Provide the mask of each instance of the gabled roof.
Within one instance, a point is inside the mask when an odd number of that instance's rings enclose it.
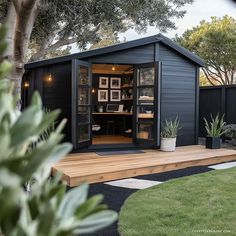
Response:
[[[168,38],[161,34],[157,34],[157,35],[147,37],[135,40],[106,47],[86,51],[72,54],[65,56],[48,59],[34,62],[26,64],[25,68],[28,69],[41,66],[53,64],[66,61],[69,61],[73,59],[86,59],[90,57],[93,57],[98,56],[104,54],[111,53],[127,49],[129,49],[141,46],[158,42],[160,42],[165,45],[169,47],[175,51],[181,54],[193,62],[199,65],[200,66],[204,66],[204,61],[199,57]]]

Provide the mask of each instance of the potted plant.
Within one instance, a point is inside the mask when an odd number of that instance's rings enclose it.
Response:
[[[208,122],[205,117],[204,119],[205,125],[206,132],[207,130],[206,144],[206,148],[213,149],[219,149],[221,146],[221,136],[229,130],[225,129],[224,128],[227,122],[224,122],[224,115],[220,118],[219,114],[217,114],[215,118],[211,115],[211,122]]]
[[[160,150],[168,152],[175,151],[176,147],[176,140],[177,134],[180,128],[179,124],[180,122],[178,117],[176,117],[174,121],[170,120],[165,120],[165,124],[162,126],[161,139],[161,143]]]

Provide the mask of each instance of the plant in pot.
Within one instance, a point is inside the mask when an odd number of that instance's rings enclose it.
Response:
[[[168,152],[175,151],[176,147],[176,140],[178,132],[180,128],[179,122],[180,124],[180,122],[178,117],[176,117],[174,121],[172,120],[165,120],[164,126],[163,124],[162,126],[161,139],[161,143],[160,150]]]
[[[224,122],[224,114],[221,118],[219,114],[217,114],[215,118],[211,115],[211,120],[209,123],[204,117],[205,126],[206,132],[207,130],[206,144],[206,148],[213,149],[219,149],[221,146],[221,136],[228,131],[228,129],[224,129],[226,122]]]

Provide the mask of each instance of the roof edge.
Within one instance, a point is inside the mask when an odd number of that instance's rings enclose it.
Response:
[[[75,59],[83,59],[91,57],[99,56],[100,55],[128,49],[137,47],[141,46],[158,42],[161,42],[166,45],[178,52],[192,61],[200,66],[204,66],[204,61],[199,57],[191,52],[170,39],[163,35],[159,33],[159,34],[143,38],[130,41],[105,47],[76,53],[64,56],[47,59],[28,63],[25,65],[25,69],[29,69],[37,67],[49,65],[57,63],[69,61]]]

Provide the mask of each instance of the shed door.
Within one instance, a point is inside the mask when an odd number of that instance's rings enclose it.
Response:
[[[85,61],[75,60],[74,63],[74,84],[71,86],[76,88],[74,99],[76,97],[76,101],[74,102],[75,108],[75,130],[71,132],[74,133],[74,145],[77,149],[80,148],[86,147],[90,145],[92,141],[91,120],[91,92],[92,80],[91,67],[91,63]]]
[[[157,120],[159,115],[159,109],[158,102],[159,98],[158,87],[158,63],[150,63],[137,65],[135,67],[134,92],[134,97],[135,95],[134,104],[134,128],[133,126],[134,134],[134,141],[137,145],[141,146],[149,146],[156,147],[160,145],[158,145],[159,139],[159,125],[160,121]]]

